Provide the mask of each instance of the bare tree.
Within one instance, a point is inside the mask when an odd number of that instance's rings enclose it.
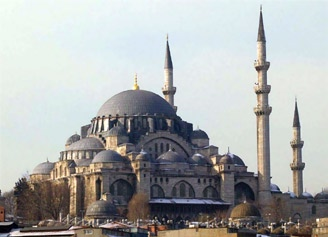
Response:
[[[127,216],[129,220],[146,219],[147,219],[150,213],[149,200],[147,195],[143,193],[137,193],[139,194],[134,194],[130,201],[128,205],[128,212]]]
[[[5,192],[3,195],[5,198],[5,205],[6,215],[14,215],[15,209],[15,201],[14,190],[10,190],[12,191]]]

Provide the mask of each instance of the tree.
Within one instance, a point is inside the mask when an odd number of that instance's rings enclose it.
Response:
[[[31,189],[29,185],[26,177],[21,177],[15,184],[14,190],[14,194],[16,201],[16,216],[24,219],[28,221],[30,221],[35,220],[38,216],[36,206],[37,208],[37,202],[35,196],[35,192]]]
[[[10,190],[12,191],[6,192],[2,195],[5,197],[5,205],[6,215],[11,215],[13,216],[15,212],[15,201],[14,190]]]
[[[129,202],[128,207],[128,212],[127,216],[129,220],[146,219],[148,218],[150,213],[149,200],[147,195],[143,193],[137,193],[136,195],[135,193]]]
[[[40,219],[50,218],[58,220],[60,211],[63,215],[67,215],[69,210],[69,189],[68,185],[66,181],[62,180],[63,181],[50,182],[52,181],[44,181],[40,183],[34,185],[34,189],[36,193],[37,199],[39,204],[38,209]]]

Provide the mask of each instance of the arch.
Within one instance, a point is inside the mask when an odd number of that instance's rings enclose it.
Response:
[[[121,179],[118,179],[110,185],[110,192],[114,199],[115,199],[122,203],[127,203],[131,198],[134,192],[134,190],[131,184],[125,180]]]
[[[215,188],[211,186],[207,186],[203,191],[203,197],[206,198],[217,198],[219,197],[219,193],[218,192]]]
[[[156,184],[154,185],[152,185],[151,188],[151,198],[163,198],[165,197],[164,192],[161,186],[160,186]]]
[[[235,205],[237,205],[244,202],[253,203],[255,200],[255,196],[254,192],[251,187],[247,184],[243,182],[242,182],[235,185]]]
[[[101,183],[102,183],[99,177],[96,181],[96,200],[100,200],[101,196]]]
[[[142,146],[145,150],[149,149],[147,148],[153,146],[151,145],[157,142],[157,140],[164,143],[163,139],[168,141],[167,142],[167,143],[172,145],[173,144],[180,148],[183,153],[184,151],[184,153],[186,157],[190,157],[193,152],[189,143],[188,143],[179,136],[176,134],[172,134],[168,132],[161,132],[160,134],[156,134],[156,133],[143,137],[138,144],[136,148],[140,150]]]
[[[195,192],[192,186],[187,182],[183,180],[178,182],[173,186],[172,191],[172,197],[189,198],[194,198],[195,196]]]
[[[302,217],[300,213],[294,213],[293,217],[292,218],[293,222],[296,223],[300,220],[302,219]]]

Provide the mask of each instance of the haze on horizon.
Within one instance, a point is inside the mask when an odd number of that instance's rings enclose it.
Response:
[[[303,172],[304,190],[314,195],[328,186],[326,175],[328,145],[328,79],[328,1],[224,1],[204,0],[152,1],[148,0],[132,1],[45,1],[37,0],[27,1],[3,0],[0,4],[0,92],[1,117],[0,150],[0,188],[3,192],[11,190],[18,179],[42,162],[58,160],[59,152],[65,149],[65,143],[68,137],[75,133],[80,133],[80,127],[89,123],[103,103],[118,92],[133,88],[134,73],[138,73],[138,82],[141,89],[152,91],[160,95],[164,80],[164,65],[166,34],[168,33],[174,69],[174,84],[177,88],[175,100],[180,118],[207,132],[211,145],[218,146],[220,155],[229,151],[240,156],[248,167],[248,171],[257,172],[256,143],[256,118],[253,111],[257,99],[252,86],[257,80],[257,74],[253,66],[256,55],[256,44],[260,4],[262,4],[267,46],[267,59],[271,64],[268,74],[268,83],[272,88],[268,98],[273,110],[270,117],[271,151],[271,168],[272,182],[278,185],[282,192],[292,191],[292,173],[289,165],[292,161],[292,150],[289,143],[292,138],[292,126],[295,96],[297,97],[302,136],[304,141],[303,160],[306,164]]]

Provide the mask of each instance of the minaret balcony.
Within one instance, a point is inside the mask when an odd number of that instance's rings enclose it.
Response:
[[[256,115],[257,116],[266,115],[270,115],[272,111],[272,107],[267,105],[266,106],[262,106],[258,105],[259,106],[254,107],[254,112]]]
[[[256,84],[254,87],[254,90],[256,94],[262,94],[266,93],[266,94],[270,93],[271,89],[271,86],[269,85],[260,85]]]
[[[254,65],[254,66],[256,70],[256,71],[267,70],[268,70],[270,66],[270,62],[262,62],[258,60],[255,60]]]
[[[294,148],[302,148],[304,144],[304,141],[294,140],[293,139],[290,143],[291,147]]]
[[[173,94],[173,96],[176,92],[176,87],[173,87],[169,88],[168,86],[164,86],[162,89],[162,91],[164,95]]]
[[[305,163],[301,162],[303,163],[291,163],[290,166],[291,170],[301,171],[304,170],[305,166]]]

